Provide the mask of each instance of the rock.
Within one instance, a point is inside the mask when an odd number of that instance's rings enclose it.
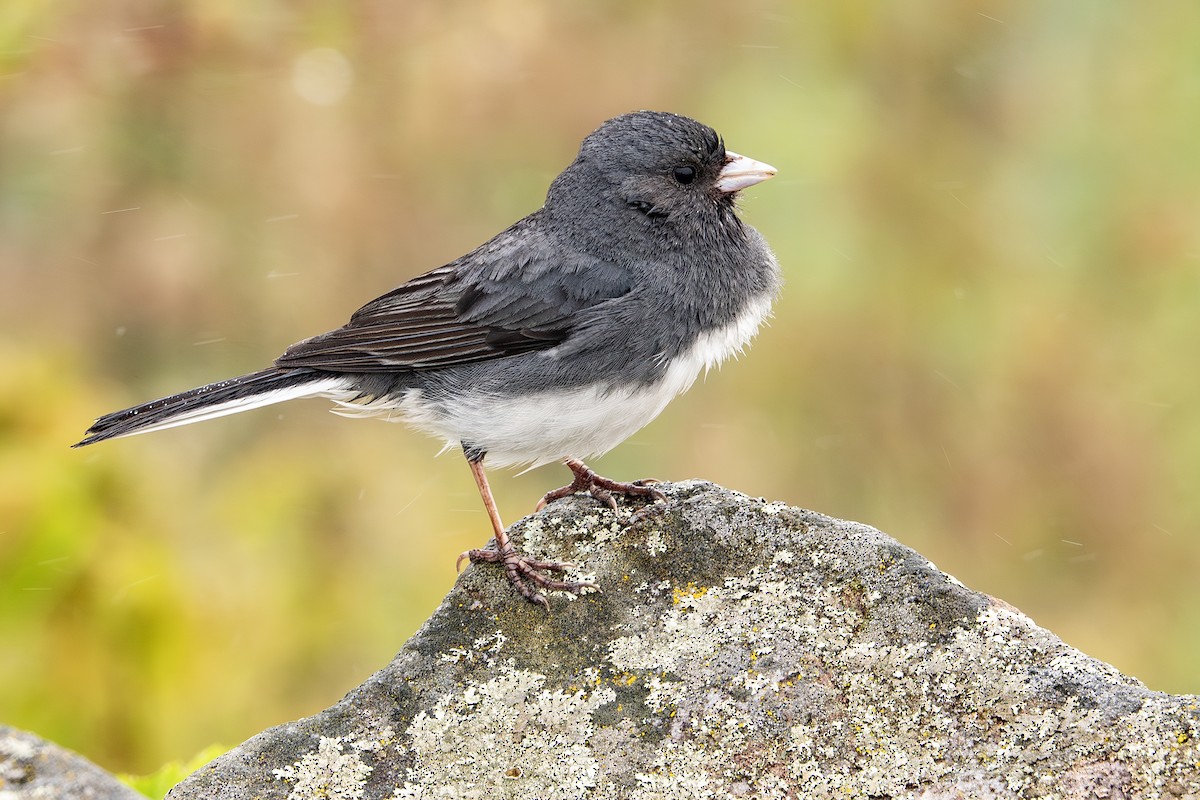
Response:
[[[966,588],[910,549],[871,528],[694,482],[659,486],[669,498],[626,531],[620,517],[582,497],[563,501],[515,525],[516,539],[532,552],[571,560],[604,591],[551,597],[551,613],[518,599],[497,568],[471,566],[432,616],[389,665],[323,713],[266,731],[197,772],[170,792],[169,798],[546,798],[1200,798],[1200,698],[1162,694],[1071,648],[1012,607]]]
[[[110,774],[78,755],[41,739],[35,735],[0,724],[0,800],[56,800],[68,798],[72,800],[146,800],[143,796],[120,782]]]

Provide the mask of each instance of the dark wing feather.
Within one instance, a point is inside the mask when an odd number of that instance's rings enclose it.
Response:
[[[553,347],[568,338],[577,312],[626,293],[633,287],[626,268],[557,247],[541,232],[536,212],[460,260],[415,278],[360,308],[346,326],[293,345],[275,363],[282,367],[306,367],[339,372],[375,372],[440,368]]]

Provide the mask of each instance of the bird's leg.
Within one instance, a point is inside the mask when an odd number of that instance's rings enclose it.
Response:
[[[560,581],[543,575],[544,571],[563,572],[574,567],[570,563],[535,559],[517,551],[509,538],[502,522],[483,467],[483,458],[485,453],[474,447],[464,447],[464,451],[494,531],[495,547],[469,550],[460,555],[455,568],[460,567],[463,560],[468,559],[473,563],[486,562],[501,563],[510,582],[528,600],[549,609],[549,604],[542,590],[562,590],[578,594],[583,588],[598,588],[593,583]]]
[[[571,484],[546,493],[537,505],[535,511],[539,511],[549,503],[575,493],[586,491],[598,500],[607,504],[613,511],[618,509],[613,493],[623,494],[627,496],[648,497],[657,502],[665,502],[666,496],[649,484],[658,483],[653,479],[643,479],[630,482],[619,482],[599,476],[580,460],[573,458],[566,458],[563,463],[571,470],[574,476]]]

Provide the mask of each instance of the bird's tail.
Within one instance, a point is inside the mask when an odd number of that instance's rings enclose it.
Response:
[[[340,393],[346,389],[346,379],[305,369],[268,368],[251,374],[207,385],[100,417],[87,431],[84,439],[72,446],[78,447],[113,438],[164,429],[218,417],[297,398]]]

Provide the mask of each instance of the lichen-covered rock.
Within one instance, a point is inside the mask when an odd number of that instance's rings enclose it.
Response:
[[[0,800],[145,800],[143,796],[121,783],[110,774],[78,755],[48,742],[30,733],[0,725]]]
[[[629,512],[613,513],[584,498],[562,501],[514,526],[517,540],[530,552],[571,560],[604,591],[551,597],[551,613],[519,599],[498,569],[471,566],[428,622],[386,667],[328,711],[262,733],[198,772],[171,792],[173,800],[189,798],[671,798],[1200,798],[1200,698],[1160,694],[1071,648],[1009,606],[967,589],[911,550],[869,527],[751,498],[706,483],[660,484],[668,498],[625,529]]]

